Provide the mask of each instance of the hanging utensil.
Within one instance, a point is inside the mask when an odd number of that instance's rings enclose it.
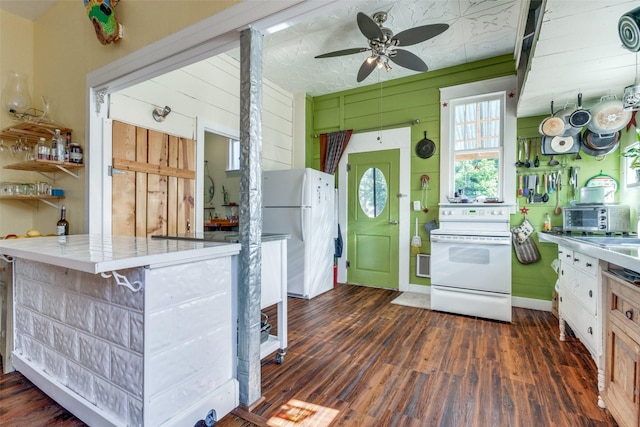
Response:
[[[523,161],[521,160],[522,158],[522,154],[524,142],[523,140],[519,140],[518,143],[518,149],[516,167],[521,167],[525,165]]]
[[[554,214],[556,215],[560,215],[562,213],[562,209],[560,206],[560,191],[556,191],[556,205],[554,210]]]
[[[538,155],[539,149],[538,151],[538,146],[537,141],[534,145],[535,149],[535,153],[536,153],[534,162],[534,166],[537,168],[538,166],[539,168],[540,162]]]
[[[523,196],[527,197],[529,193],[528,186],[528,175],[524,175],[524,183],[523,192]]]
[[[550,166],[555,166],[559,165],[559,161],[556,159],[555,154],[554,154],[551,159],[549,163]]]
[[[411,244],[412,249],[411,249],[413,254],[419,254],[420,252],[419,248],[422,246],[422,242],[420,237],[418,233],[418,219],[416,216],[415,223],[415,234],[412,239]]]
[[[519,196],[523,196],[523,176],[520,174],[518,178],[518,194]]]
[[[422,202],[423,210],[424,214],[429,212],[428,205],[428,194],[427,192],[429,188],[429,185],[430,179],[428,175],[425,174],[421,176],[422,196]]]
[[[525,165],[527,168],[531,168],[533,164],[530,159],[530,157],[532,153],[531,148],[532,150],[532,144],[531,140],[528,140],[526,144],[526,158]]]
[[[554,185],[555,175],[553,172],[548,175],[548,193],[551,194],[552,194],[554,190]]]

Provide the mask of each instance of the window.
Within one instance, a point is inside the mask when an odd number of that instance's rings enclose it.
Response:
[[[452,103],[453,121],[453,142],[452,146],[453,150],[454,193],[463,194],[468,198],[475,199],[479,197],[494,198],[499,198],[501,193],[500,188],[501,181],[500,172],[502,153],[502,102],[500,97],[492,96],[487,99],[476,99],[470,102],[458,103]]]
[[[240,141],[236,139],[229,138],[228,143],[228,152],[227,167],[227,171],[236,171],[240,169]]]
[[[440,167],[440,203],[448,203],[461,190],[463,195],[471,201],[482,202],[484,198],[495,198],[515,206],[516,202],[516,178],[515,163],[517,139],[516,120],[517,93],[515,76],[507,76],[488,80],[475,82],[451,87],[441,88],[440,145],[441,160]]]

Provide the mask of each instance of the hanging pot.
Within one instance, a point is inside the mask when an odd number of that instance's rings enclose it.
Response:
[[[541,135],[554,137],[560,135],[565,129],[565,122],[561,118],[554,115],[553,106],[553,101],[551,101],[551,116],[546,118],[540,123],[539,128],[539,132]]]
[[[588,155],[591,156],[596,157],[596,160],[604,160],[604,159],[608,153],[609,154],[617,149],[619,145],[619,142],[606,149],[602,150],[594,150],[583,144],[581,148],[583,153]]]
[[[427,159],[431,157],[435,154],[436,150],[436,146],[434,142],[427,137],[427,133],[428,132],[424,131],[424,138],[417,143],[415,149],[417,156],[423,159]]]
[[[618,131],[625,127],[631,118],[632,112],[625,110],[623,102],[614,96],[605,96],[591,109],[592,119],[588,125],[588,129],[597,134],[610,134]]]
[[[586,146],[594,150],[606,150],[620,141],[621,131],[616,132],[607,134],[599,134],[595,133],[588,129],[587,129],[582,136],[582,140]]]
[[[581,128],[587,125],[591,121],[592,117],[589,111],[582,108],[582,93],[578,93],[578,108],[571,114],[569,118],[569,122],[571,126]]]

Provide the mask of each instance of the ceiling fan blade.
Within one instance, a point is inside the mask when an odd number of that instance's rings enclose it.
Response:
[[[399,49],[395,49],[393,54],[389,54],[389,59],[398,65],[415,71],[427,71],[428,67],[421,58],[414,54],[408,51]]]
[[[317,58],[325,58],[334,57],[353,54],[363,52],[370,50],[369,48],[352,48],[348,49],[340,50],[323,54],[314,57]]]
[[[444,32],[449,28],[449,24],[433,24],[431,25],[426,25],[408,29],[397,34],[393,38],[394,45],[399,46],[407,46],[419,43],[430,39]]]
[[[365,60],[361,66],[358,72],[357,77],[357,82],[360,82],[367,78],[376,67],[376,61],[371,61]]]
[[[377,39],[381,40],[385,37],[381,29],[372,18],[365,14],[360,11],[357,15],[357,23],[360,30],[364,36],[368,39]]]

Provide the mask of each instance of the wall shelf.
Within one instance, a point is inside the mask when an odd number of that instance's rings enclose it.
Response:
[[[13,195],[11,196],[0,196],[0,200],[16,200],[21,201],[26,203],[33,202],[42,202],[58,210],[59,205],[51,201],[59,201],[65,198],[62,196],[58,196],[36,195]]]
[[[64,172],[72,176],[78,180],[79,176],[71,171],[84,167],[84,164],[78,164],[74,163],[53,161],[47,160],[36,159],[7,165],[3,168],[8,169],[24,171],[34,171],[43,174],[47,172]],[[45,177],[51,179],[51,178],[45,175]]]
[[[39,122],[28,120],[26,120],[21,122],[13,124],[5,128],[0,131],[0,139],[14,141],[21,139],[31,144],[37,144],[39,139],[41,137],[48,141],[50,140],[55,133],[55,129],[59,129],[63,136],[68,132],[72,132],[72,129],[50,122]]]

